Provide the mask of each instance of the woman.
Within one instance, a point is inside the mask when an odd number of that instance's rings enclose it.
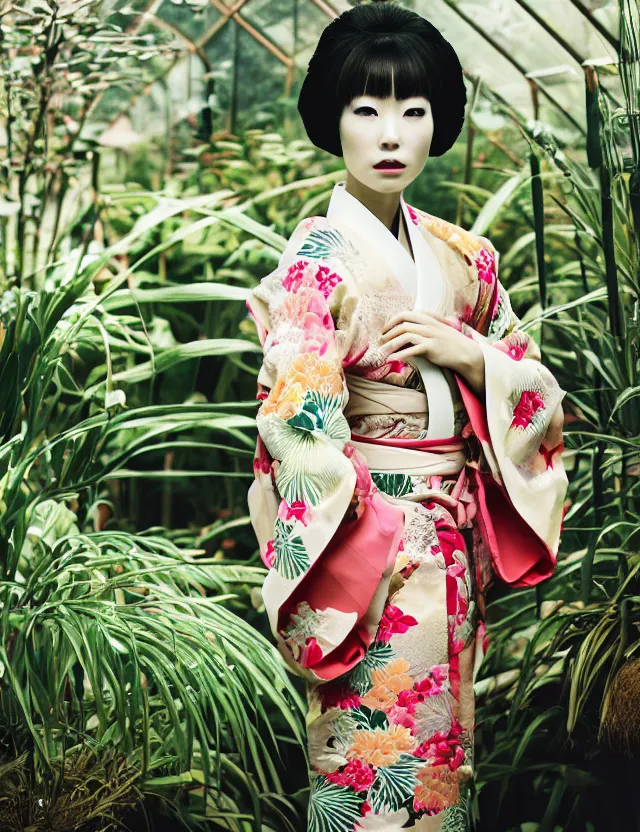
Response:
[[[316,145],[344,158],[347,175],[333,190],[327,214],[303,220],[296,228],[278,266],[251,294],[248,303],[265,352],[259,383],[258,441],[248,505],[264,562],[270,568],[262,592],[272,631],[289,666],[307,680],[309,753],[312,767],[308,830],[325,832],[410,829],[466,830],[465,787],[472,775],[473,677],[483,649],[482,596],[492,575],[514,586],[531,586],[549,575],[555,566],[567,480],[561,460],[564,392],[541,362],[537,344],[522,330],[497,275],[497,255],[490,241],[407,205],[401,192],[419,175],[428,158],[449,150],[462,128],[466,97],[461,67],[452,48],[424,18],[395,6],[378,2],[346,11],[323,32],[300,94],[299,109],[309,136]]]

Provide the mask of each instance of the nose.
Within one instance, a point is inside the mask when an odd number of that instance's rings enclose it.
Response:
[[[381,130],[380,141],[379,143],[381,148],[388,149],[396,149],[399,145],[397,121],[394,115],[388,115],[387,117],[380,120]]]

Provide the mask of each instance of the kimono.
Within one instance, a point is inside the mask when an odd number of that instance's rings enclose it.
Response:
[[[306,679],[310,788],[308,831],[467,830],[466,791],[473,775],[474,677],[487,642],[482,617],[484,591],[493,579],[515,586],[531,586],[552,574],[559,545],[567,480],[562,461],[562,388],[541,361],[538,345],[520,326],[497,274],[498,256],[491,242],[400,201],[401,219],[414,256],[341,182],[334,186],[327,214],[300,221],[277,266],[251,293],[247,303],[265,354],[258,378],[258,437],[248,498],[250,517],[268,573],[261,590],[273,637],[290,669]],[[477,397],[459,375],[417,356],[405,361],[388,360],[380,336],[387,320],[396,313],[414,309],[437,312],[480,345],[485,363],[485,395]]]

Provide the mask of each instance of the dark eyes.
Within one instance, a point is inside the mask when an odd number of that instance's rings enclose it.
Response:
[[[419,117],[424,116],[426,112],[424,108],[418,107],[408,109],[405,114],[410,114],[412,113]],[[361,113],[363,111],[370,111],[363,114],[367,115],[370,113],[376,114],[375,109],[369,106],[362,106],[357,108],[354,112],[356,115]]]

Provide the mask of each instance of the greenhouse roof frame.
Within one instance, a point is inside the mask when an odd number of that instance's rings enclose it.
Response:
[[[402,5],[428,18],[457,49],[467,77],[480,80],[495,96],[529,118],[540,118],[541,97],[560,118],[560,124],[579,135],[585,133],[584,69],[596,65],[603,75],[602,89],[615,105],[622,96],[617,67],[619,0],[534,0],[517,0],[410,0]],[[296,67],[304,70],[322,29],[321,24],[302,46],[299,39],[298,15],[303,6],[314,6],[327,19],[334,19],[354,4],[348,0],[289,0],[288,8],[277,0],[278,24],[273,25],[273,0],[185,0],[193,7],[208,6],[220,15],[197,39],[192,39],[173,23],[168,26],[188,43],[190,52],[203,57],[205,47],[232,19],[286,67],[285,94],[291,94]],[[163,25],[162,8],[167,4],[157,0],[147,13]],[[291,20],[292,42],[288,47],[277,40]],[[533,53],[539,65],[529,65]],[[576,44],[576,31],[581,42]],[[169,0],[174,5],[181,0]],[[531,52],[533,42],[537,50]]]

